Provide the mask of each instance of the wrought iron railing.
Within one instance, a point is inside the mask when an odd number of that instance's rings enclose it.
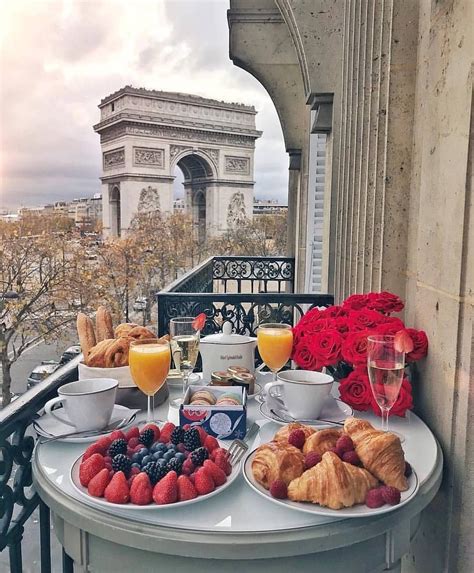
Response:
[[[31,460],[35,443],[35,433],[31,427],[33,421],[46,402],[55,395],[58,387],[67,382],[77,380],[77,366],[82,356],[81,354],[59,369],[50,376],[0,411],[0,553],[8,548],[11,573],[19,573],[23,572],[22,541],[26,523],[30,518],[34,510],[39,506],[40,562],[42,573],[49,573],[51,569],[51,561],[50,516],[49,509],[41,500],[32,487],[32,475]],[[63,551],[63,571],[68,573],[73,571],[73,561]]]

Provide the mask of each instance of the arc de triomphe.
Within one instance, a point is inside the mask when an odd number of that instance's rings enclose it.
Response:
[[[217,235],[243,217],[252,218],[254,157],[255,140],[262,134],[255,127],[255,110],[253,106],[221,102],[188,94],[139,89],[127,86],[101,100],[101,120],[93,129],[100,134],[103,169],[102,177],[103,227],[105,236],[116,236],[126,232],[136,211],[159,209],[165,214],[173,211],[173,185],[175,167],[179,166],[184,173],[185,210],[192,215],[195,230],[201,239],[206,235]]]

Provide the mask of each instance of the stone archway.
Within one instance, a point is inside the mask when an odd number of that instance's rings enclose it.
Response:
[[[114,236],[121,236],[121,204],[120,189],[120,185],[111,185],[109,196],[109,207],[108,211],[109,215],[111,234]]]
[[[120,225],[116,226],[116,211],[108,208],[103,211],[103,227],[105,236],[115,236],[121,231],[126,232],[134,215],[139,209],[143,189],[151,189],[163,215],[173,212],[173,190],[174,170],[177,164],[185,175],[184,187],[187,195],[186,210],[191,215],[199,234],[216,235],[228,229],[228,214],[230,204],[237,194],[246,217],[252,219],[253,201],[255,140],[262,134],[254,128],[256,112],[253,106],[219,101],[192,95],[126,87],[102,100],[100,104],[101,120],[93,129],[100,134],[103,160],[102,193],[104,206],[112,203],[113,184],[119,183],[120,199]]]

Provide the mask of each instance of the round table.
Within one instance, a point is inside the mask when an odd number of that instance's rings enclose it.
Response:
[[[421,513],[438,491],[442,475],[442,453],[433,435],[417,415],[410,413],[406,419],[390,419],[391,428],[405,435],[403,446],[407,458],[415,467],[421,483],[416,497],[406,505],[390,513],[378,516],[353,519],[338,519],[318,517],[279,506],[255,493],[246,483],[241,474],[225,491],[209,500],[182,508],[152,506],[145,510],[110,508],[99,508],[76,492],[70,480],[70,466],[88,445],[57,442],[37,444],[33,462],[34,484],[41,498],[51,509],[56,533],[67,554],[74,560],[75,571],[102,572],[167,572],[178,573],[205,572],[234,573],[240,570],[250,573],[327,572],[362,573],[384,571],[400,571],[401,557],[408,552],[411,539],[416,531]],[[248,403],[248,425],[257,420],[262,429],[251,447],[269,440],[279,427],[276,423],[263,419],[255,399]],[[171,418],[177,413],[166,403],[155,411],[157,420]],[[358,414],[380,427],[380,420],[371,414]],[[178,390],[170,390],[170,401],[178,395]]]

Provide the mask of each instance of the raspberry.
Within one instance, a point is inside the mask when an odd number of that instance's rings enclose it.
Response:
[[[318,464],[322,459],[321,455],[319,453],[312,451],[314,452],[310,452],[306,455],[304,460],[305,468],[308,469]]]
[[[355,466],[361,466],[361,462],[359,457],[356,452],[352,450],[353,451],[347,451],[342,454],[342,460]]]
[[[405,462],[405,469],[404,474],[407,478],[411,476],[412,474],[412,468],[409,462]]]
[[[305,442],[306,437],[304,431],[300,429],[296,429],[291,431],[288,437],[288,443],[296,447],[301,449],[303,446]]]
[[[376,488],[368,491],[365,500],[366,505],[370,508],[379,508],[385,504],[382,494],[381,488]]]
[[[192,474],[194,472],[195,468],[194,464],[190,458],[189,458],[184,461],[184,462],[182,466],[182,473],[188,475]]]
[[[401,499],[401,495],[399,490],[393,487],[389,486],[383,486],[379,489],[381,489],[381,494],[384,501],[390,505],[395,505],[399,504]]]
[[[128,448],[133,449],[139,444],[139,440],[138,437],[133,437],[129,439],[128,444]]]
[[[287,498],[287,486],[285,482],[281,480],[275,480],[271,485],[270,490],[269,490],[271,495],[275,498],[279,499],[283,499]],[[298,431],[300,430],[296,430],[294,431]]]
[[[343,435],[337,440],[336,445],[336,447],[339,451],[341,455],[347,452],[354,450],[354,445],[352,439],[347,435]]]
[[[138,438],[140,433],[139,430],[140,429],[136,426],[134,426],[128,430],[125,434],[125,437],[127,441],[129,441],[133,438]]]

